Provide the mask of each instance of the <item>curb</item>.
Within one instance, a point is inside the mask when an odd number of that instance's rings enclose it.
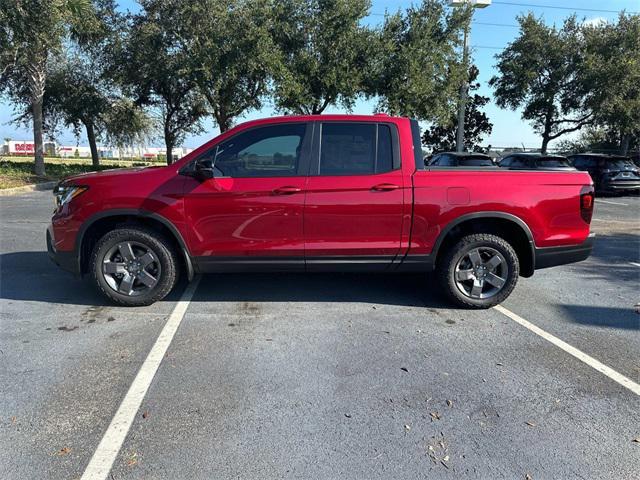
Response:
[[[57,185],[57,181],[48,182],[40,183],[5,189],[0,189],[0,196],[9,196],[35,191],[41,191],[53,189]]]

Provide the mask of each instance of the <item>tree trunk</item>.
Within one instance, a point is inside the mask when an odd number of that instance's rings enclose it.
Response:
[[[45,174],[44,152],[43,147],[43,96],[36,96],[33,100],[32,104],[33,120],[34,142],[34,152],[35,156],[34,167],[35,174],[39,176],[44,176]]]
[[[622,134],[620,146],[620,153],[621,155],[626,156],[628,153],[630,142],[630,137],[632,137],[628,134]]]
[[[225,132],[231,128],[232,124],[231,118],[227,117],[225,114],[219,113],[216,117],[216,122],[218,125],[220,129],[220,133],[224,133]]]
[[[166,159],[167,165],[171,165],[173,162],[173,152],[172,154],[173,148],[173,144],[171,141],[165,140],[166,146]]]
[[[86,122],[85,124],[87,136],[89,142],[91,153],[92,160],[92,164],[95,168],[99,166],[99,157],[96,142],[94,127],[91,122]]]
[[[549,141],[549,137],[547,133],[544,133],[543,135],[543,139],[541,148],[541,152],[542,154],[546,154]]]

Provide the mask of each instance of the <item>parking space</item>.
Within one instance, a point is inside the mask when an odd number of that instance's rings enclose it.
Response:
[[[496,310],[468,311],[449,308],[437,294],[434,282],[420,276],[235,274],[203,276],[155,375],[111,468],[109,478],[526,478],[635,478],[640,461],[639,396]],[[43,234],[51,208],[50,194],[41,192],[2,199],[0,245],[0,382],[0,478],[80,478],[182,293],[183,285],[167,300],[146,308],[125,309],[107,305],[91,286],[59,270],[45,257]],[[592,258],[579,264],[539,271],[531,279],[522,279],[504,307],[635,382],[640,384],[640,316],[636,311],[640,296],[640,197],[610,197],[597,200],[593,228],[599,236]]]

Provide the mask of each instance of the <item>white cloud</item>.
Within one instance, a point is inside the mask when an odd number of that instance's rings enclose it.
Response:
[[[604,17],[594,17],[592,18],[587,19],[586,18],[582,25],[588,26],[595,27],[608,23],[608,20]]]

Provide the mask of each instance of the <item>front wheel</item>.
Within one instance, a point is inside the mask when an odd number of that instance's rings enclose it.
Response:
[[[438,261],[437,270],[439,281],[448,297],[459,306],[470,308],[489,308],[502,302],[511,294],[517,282],[519,274],[519,263],[517,255],[512,246],[505,240],[499,236],[488,234],[471,234],[463,237],[447,251],[441,261]]]
[[[140,306],[149,305],[164,298],[174,287],[177,279],[177,259],[170,242],[160,234],[152,230],[140,227],[117,228],[105,234],[96,244],[91,257],[91,274],[100,291],[113,302],[126,306]]]

